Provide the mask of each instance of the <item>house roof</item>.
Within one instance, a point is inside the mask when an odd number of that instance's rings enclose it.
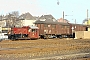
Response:
[[[70,25],[67,23],[63,23],[55,21],[56,22],[52,21],[42,21],[38,20],[33,23],[35,24],[59,24],[66,25]]]
[[[56,19],[50,14],[48,15],[43,15],[38,19]]]
[[[47,22],[58,21],[51,15],[42,15],[41,18],[40,16],[38,20]]]
[[[19,19],[24,19],[31,20],[35,20],[35,18],[28,12],[24,14],[23,13],[20,17],[19,15]]]
[[[39,18],[39,16],[33,16],[37,21]]]

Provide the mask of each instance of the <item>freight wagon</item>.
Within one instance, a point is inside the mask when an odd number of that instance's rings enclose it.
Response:
[[[66,38],[66,37],[70,38],[74,38],[75,36],[75,31],[86,31],[87,26],[86,25],[78,24],[64,23],[57,22],[55,21],[56,22],[51,21],[53,22],[41,21],[39,20],[35,22],[35,24],[39,29],[39,34],[41,38],[52,38],[50,37],[55,38]]]
[[[69,28],[70,30],[69,26],[70,28],[69,24],[66,23],[62,24],[64,23],[55,22],[51,22],[39,21],[39,20],[35,22],[35,24],[39,29],[39,34],[41,38],[49,38],[54,37],[52,38],[56,37],[60,37],[59,38],[63,37],[70,36],[70,33]]]
[[[20,39],[38,39],[39,37],[39,28],[35,26],[24,26],[22,27],[15,27],[11,28],[11,32],[9,32],[8,37],[8,38],[13,40]]]
[[[80,24],[73,24],[69,23],[70,27],[70,32],[72,35],[74,39],[75,37],[75,31],[88,31],[88,28],[90,28],[89,26]]]

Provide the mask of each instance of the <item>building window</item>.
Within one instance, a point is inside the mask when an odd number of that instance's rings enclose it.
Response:
[[[37,30],[33,29],[32,28],[32,32],[35,32]]]

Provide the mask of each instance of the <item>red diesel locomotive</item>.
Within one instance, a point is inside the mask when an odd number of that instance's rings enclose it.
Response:
[[[35,26],[25,26],[21,27],[15,27],[11,28],[11,32],[9,33],[8,38],[13,40],[20,39],[38,39],[39,37],[39,28]]]

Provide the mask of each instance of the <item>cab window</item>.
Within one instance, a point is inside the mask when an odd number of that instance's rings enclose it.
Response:
[[[32,29],[32,32],[36,32],[36,29]]]

